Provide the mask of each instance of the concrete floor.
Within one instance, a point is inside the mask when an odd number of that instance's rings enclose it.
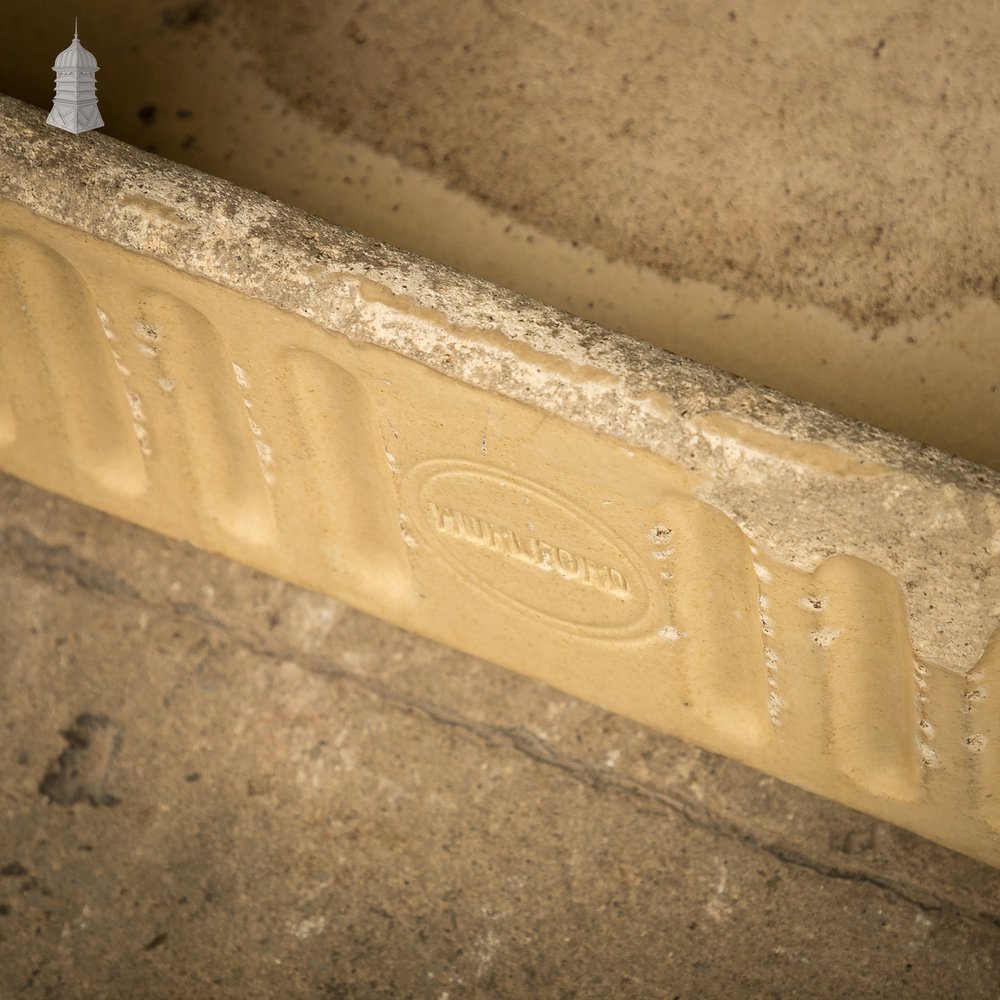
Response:
[[[9,479],[0,477],[0,809],[0,997],[683,997],[997,997],[1000,982],[1000,873],[913,836],[320,597]]]

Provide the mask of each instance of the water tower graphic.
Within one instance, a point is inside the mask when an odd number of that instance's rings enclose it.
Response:
[[[46,123],[75,133],[102,127],[104,123],[97,104],[95,75],[99,68],[95,56],[83,47],[79,40],[75,21],[73,39],[70,45],[56,57],[53,69],[56,74],[54,103]]]

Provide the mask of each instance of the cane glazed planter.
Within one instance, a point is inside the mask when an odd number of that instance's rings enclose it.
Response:
[[[78,137],[44,126],[44,111],[5,97],[0,107],[0,469],[52,491],[295,582],[904,827],[995,865],[1000,863],[1000,642],[1000,477],[996,472],[708,368],[330,224],[260,195],[93,132]]]

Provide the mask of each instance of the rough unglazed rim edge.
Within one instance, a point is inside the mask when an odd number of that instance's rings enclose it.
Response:
[[[860,459],[936,482],[1000,493],[1000,472],[927,444],[838,413],[614,331],[434,261],[375,240],[257,192],[97,132],[74,135],[43,127],[44,111],[0,93],[0,157],[8,168],[0,174],[0,194],[45,218],[91,234],[330,327],[324,320],[319,288],[286,279],[302,267],[319,265],[376,283],[426,310],[437,312],[471,338],[485,332],[547,356],[614,377],[633,398],[662,393],[683,416],[718,411],[795,440],[831,445]],[[177,217],[165,220],[171,239],[154,246],[146,238],[150,225],[126,227],[128,212],[107,212],[109,200],[124,208],[128,198],[146,199]],[[242,260],[248,238],[281,249],[281,271],[277,259]],[[457,366],[414,358],[452,377],[480,384]],[[599,429],[657,452],[652,442],[638,442],[609,424]],[[208,244],[234,251],[207,256],[196,251]],[[51,183],[39,185],[38,172],[44,172]],[[239,270],[226,265],[232,258],[240,262]],[[413,357],[399,346],[388,348]]]

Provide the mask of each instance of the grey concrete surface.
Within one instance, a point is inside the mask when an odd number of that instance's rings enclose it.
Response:
[[[307,592],[0,476],[0,997],[429,997],[701,998],[726,997],[996,997],[1000,991],[1000,873],[893,828]]]

